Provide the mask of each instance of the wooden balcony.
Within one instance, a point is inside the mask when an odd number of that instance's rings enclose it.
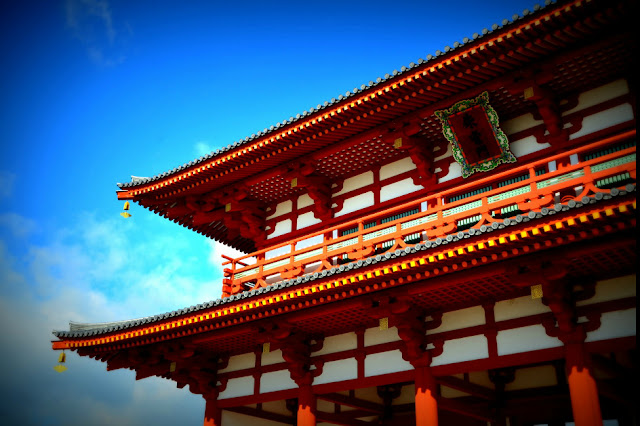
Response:
[[[281,243],[236,259],[224,256],[225,276],[223,283],[223,298],[244,291],[264,287],[281,280],[318,272],[346,262],[356,261],[378,254],[399,249],[422,242],[439,238],[472,228],[479,228],[507,218],[520,219],[532,211],[539,211],[544,208],[553,209],[556,203],[566,203],[572,200],[580,201],[583,197],[636,182],[636,154],[635,129],[581,147],[501,172],[487,173],[484,177],[448,190],[421,197],[406,203],[333,226],[306,236]]]

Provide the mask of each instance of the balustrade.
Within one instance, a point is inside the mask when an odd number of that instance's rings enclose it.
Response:
[[[488,173],[484,177],[441,192],[436,192],[409,202],[330,227],[235,259],[225,256],[224,266],[229,265],[225,270],[223,297],[250,289],[263,287],[279,280],[321,271],[347,261],[356,261],[383,251],[393,250],[467,229],[529,212],[573,199],[579,200],[586,195],[624,185],[636,180],[636,162],[635,129],[600,141],[501,172]],[[407,216],[403,215],[417,206],[428,206],[427,210],[420,210]],[[320,242],[304,247],[300,242],[315,239]],[[557,170],[549,170],[548,164],[557,164]],[[271,257],[266,254],[277,252],[282,254]]]

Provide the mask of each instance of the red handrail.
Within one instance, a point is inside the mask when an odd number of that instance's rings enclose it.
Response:
[[[393,239],[392,249],[406,246],[405,239],[408,235],[420,233],[430,238],[441,237],[456,230],[458,220],[478,216],[482,218],[473,227],[492,221],[491,213],[508,206],[518,205],[518,209],[523,212],[554,204],[554,193],[583,187],[582,192],[573,196],[580,197],[598,190],[595,186],[597,180],[627,171],[634,180],[636,176],[635,161],[593,173],[591,167],[635,152],[636,146],[571,165],[570,158],[573,154],[584,154],[633,137],[636,133],[635,129],[587,145],[500,172],[489,174],[485,177],[438,192],[319,231],[269,247],[235,259],[222,255],[227,261],[223,265],[231,264],[231,269],[225,269],[223,297],[246,290],[248,283],[254,283],[253,288],[267,286],[268,277],[280,274],[281,279],[294,277],[305,273],[305,265],[319,263],[315,271],[330,268],[335,260],[347,254],[351,260],[361,259],[373,253],[376,245]],[[529,174],[529,179],[522,180],[447,204],[445,200],[450,196],[465,193],[472,189],[503,181],[511,177],[520,176]],[[410,209],[424,202],[429,206],[427,210],[364,229],[363,224],[378,220]],[[529,191],[493,201],[489,203],[490,198],[527,186],[531,187]],[[322,235],[322,242],[309,247],[296,249],[296,243]],[[536,177],[535,171],[548,165],[551,161],[557,161],[557,170]],[[334,231],[357,226],[358,230],[352,234],[331,238]],[[268,253],[288,246],[289,252],[266,260]],[[423,222],[410,226],[406,224],[415,220]],[[556,182],[551,179],[565,177]],[[541,183],[545,184],[544,188],[537,188]],[[425,222],[426,218],[434,218]]]

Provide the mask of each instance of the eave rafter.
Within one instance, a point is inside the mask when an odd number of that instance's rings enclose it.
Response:
[[[349,136],[349,132],[341,133],[345,127],[353,127],[353,131],[361,131],[370,126],[363,117],[377,111],[381,105],[391,105],[402,114],[419,106],[419,102],[413,103],[413,92],[429,102],[429,93],[437,94],[432,101],[448,97],[465,90],[482,80],[491,79],[524,65],[524,61],[533,61],[540,55],[562,50],[568,45],[584,38],[585,31],[591,36],[597,35],[605,28],[625,16],[627,5],[622,3],[618,9],[608,8],[598,12],[597,20],[591,17],[591,9],[602,8],[598,4],[576,0],[535,14],[486,36],[446,53],[436,64],[428,62],[391,79],[383,85],[366,88],[357,95],[336,103],[334,107],[315,112],[303,120],[294,121],[278,131],[267,133],[249,144],[245,144],[227,153],[160,180],[127,189],[118,193],[120,199],[140,200],[154,194],[162,198],[179,194],[204,184],[208,184],[237,170],[253,167],[288,150],[300,150],[302,145],[316,139],[330,136],[335,132],[340,133],[339,139]],[[473,71],[461,66],[462,62],[473,65]],[[523,48],[520,44],[527,39],[531,39]]]
[[[491,267],[491,274],[508,274],[507,265],[522,256],[544,248],[549,254],[562,249],[567,244],[581,242],[581,246],[571,250],[571,256],[578,258],[603,249],[602,237],[615,233],[625,232],[635,227],[635,200],[625,200],[571,215],[554,216],[551,221],[521,226],[511,231],[473,240],[464,240],[457,244],[451,244],[424,254],[420,252],[413,256],[355,271],[308,284],[233,302],[219,307],[153,324],[91,337],[64,338],[53,343],[54,349],[77,349],[86,354],[109,356],[115,351],[125,350],[167,340],[215,331],[218,338],[225,340],[227,334],[223,330],[237,330],[240,325],[287,312],[304,312],[315,306],[331,302],[336,306],[360,294],[401,287],[406,283],[412,283],[408,295],[413,297],[424,292],[436,291],[451,282],[445,278],[450,273],[463,270],[465,274],[488,273],[481,267],[500,261],[501,268]],[[616,250],[629,244],[629,239],[618,238],[609,243],[609,250]],[[119,355],[111,361],[116,369]]]

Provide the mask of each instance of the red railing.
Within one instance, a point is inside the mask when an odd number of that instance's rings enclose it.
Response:
[[[225,275],[223,287],[223,297],[250,289],[263,287],[280,280],[329,269],[342,262],[362,259],[381,251],[395,250],[420,241],[442,237],[470,227],[478,228],[491,222],[553,205],[559,201],[566,202],[571,199],[579,200],[586,195],[602,191],[598,186],[622,186],[627,182],[635,182],[636,176],[635,143],[626,148],[614,150],[623,143],[634,141],[636,131],[633,130],[502,172],[488,173],[486,177],[440,192],[421,197],[394,207],[360,217],[293,240],[281,243],[236,259],[224,256]],[[381,219],[400,214],[421,205],[427,205],[426,210],[382,223]],[[452,202],[446,201],[479,188],[493,188]],[[356,232],[337,237],[342,230],[357,228]],[[599,151],[602,155],[586,160],[589,154]],[[558,169],[549,172],[549,164],[555,161]],[[365,229],[365,224],[379,223]],[[306,242],[313,245],[303,248]],[[608,147],[612,152],[606,154]]]

